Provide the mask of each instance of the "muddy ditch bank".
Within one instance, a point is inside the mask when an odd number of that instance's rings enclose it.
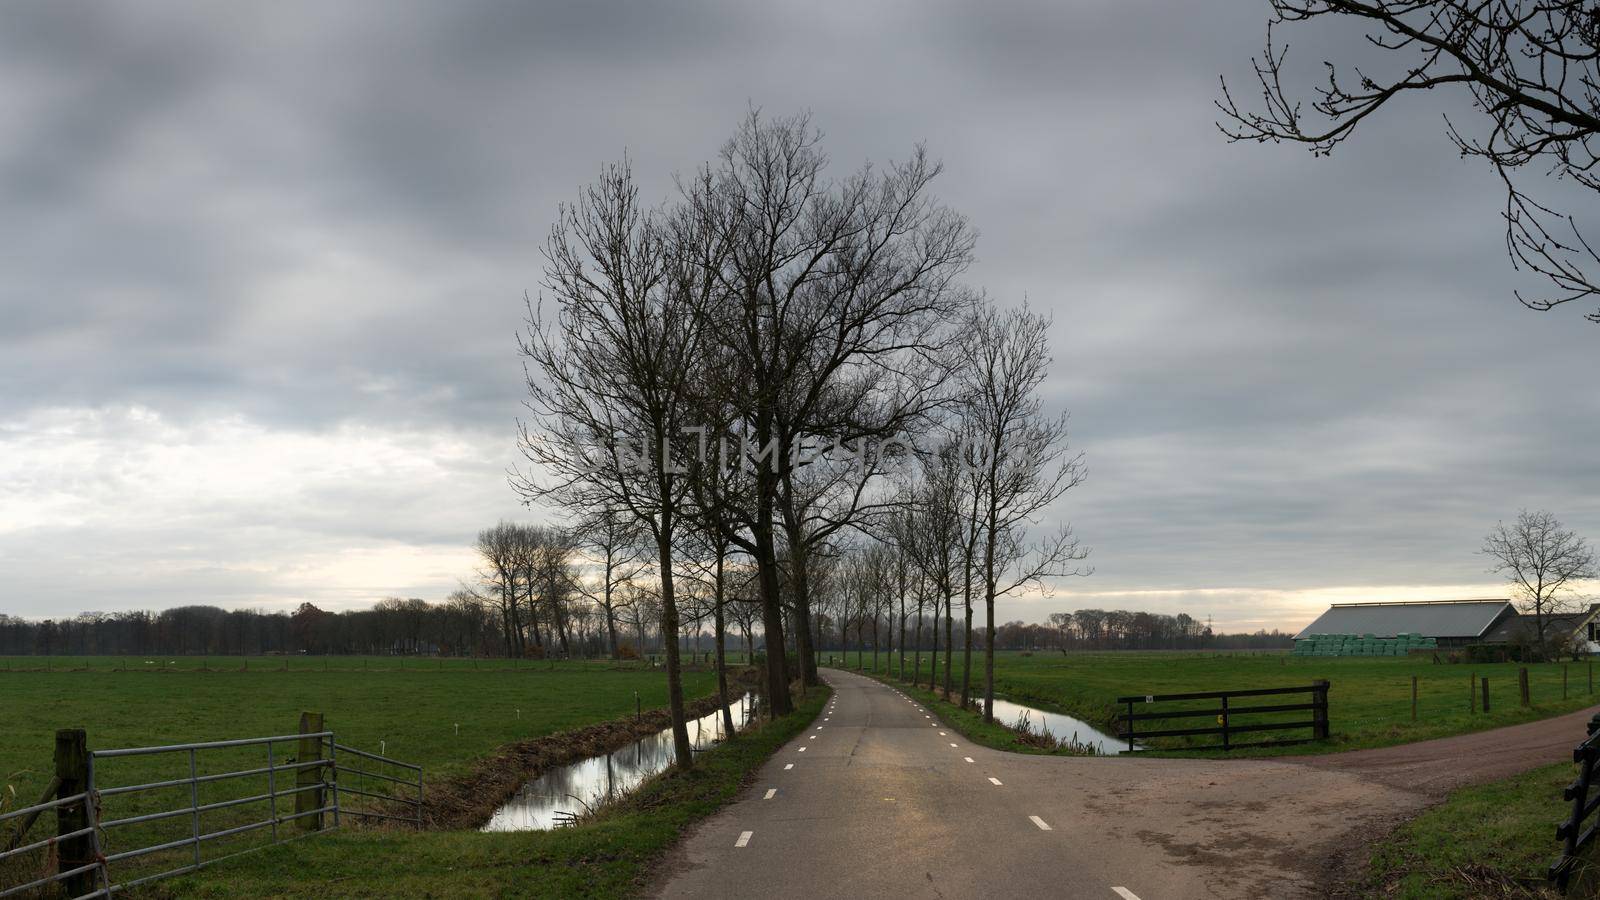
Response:
[[[670,712],[664,708],[646,711],[636,720],[633,716],[509,744],[472,764],[471,772],[426,785],[423,810],[424,827],[439,830],[479,828],[526,783],[553,768],[568,765],[593,756],[612,753],[671,726]],[[730,674],[730,699],[736,702],[738,693],[757,688],[759,679],[755,669]],[[686,716],[694,719],[721,708],[716,694],[686,704]]]

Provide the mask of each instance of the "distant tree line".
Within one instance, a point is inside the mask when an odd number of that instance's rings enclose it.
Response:
[[[1293,635],[1276,629],[1234,633],[1217,633],[1185,613],[1175,615],[1121,610],[1083,610],[1051,614],[1045,623],[1028,623],[1017,619],[997,627],[993,646],[1002,651],[1188,650],[1251,650],[1286,649],[1293,646]],[[893,654],[896,623],[889,619],[872,622],[870,616],[836,619],[825,614],[818,622],[822,645],[830,651],[844,650],[872,655],[876,666],[877,653]],[[930,650],[937,620],[926,617],[910,622],[907,630],[909,635],[923,634],[922,643],[905,648],[910,652]],[[986,647],[987,630],[975,626],[971,638],[976,648]],[[963,632],[954,632],[956,651],[965,653],[967,645]]]
[[[183,606],[160,611],[84,613],[69,618],[30,620],[0,614],[0,655],[193,655],[350,654],[504,657],[508,643],[500,608],[463,589],[439,604],[417,599],[386,598],[368,609],[334,612],[303,602],[295,611],[227,610],[212,606]],[[1189,616],[1123,611],[1084,610],[1052,614],[1046,623],[1007,622],[997,629],[994,645],[999,650],[1275,649],[1292,646],[1292,635],[1277,631],[1217,635]],[[822,614],[816,623],[820,650],[892,654],[899,646],[891,620],[868,621]],[[563,613],[569,655],[592,658],[614,655],[610,631],[600,604],[575,598]],[[660,654],[664,650],[659,631],[650,624],[655,604],[629,583],[618,639],[623,656]],[[702,585],[686,583],[686,615],[679,637],[679,648],[690,654],[711,652],[713,637],[705,628],[710,609]],[[727,601],[740,646],[747,654],[762,649],[758,604],[741,596]],[[923,645],[906,650],[929,650],[936,620],[927,616],[908,628],[908,634],[924,634]],[[525,656],[542,657],[544,646],[530,641],[532,621],[526,621]],[[986,631],[974,629],[975,647],[985,646]],[[964,649],[965,639],[957,632],[957,645]]]

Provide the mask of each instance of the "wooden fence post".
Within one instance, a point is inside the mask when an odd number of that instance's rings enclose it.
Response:
[[[310,788],[297,791],[295,805],[296,821],[301,830],[321,830],[323,826],[322,812],[314,812],[324,807],[325,793],[320,785],[326,780],[321,766],[307,766],[296,770],[296,788]],[[298,743],[297,764],[322,759],[323,742],[321,737],[302,737]],[[314,735],[324,730],[322,713],[302,712],[299,723],[299,735]]]
[[[1314,711],[1314,725],[1313,734],[1315,739],[1324,740],[1328,739],[1330,734],[1328,704],[1328,694],[1330,683],[1326,680],[1313,680],[1313,686],[1317,689],[1314,694],[1316,707]]]
[[[85,729],[61,729],[56,732],[54,761],[57,785],[56,800],[85,792],[88,788],[89,760]],[[57,841],[58,873],[75,869],[95,861],[94,843],[91,835],[74,836]],[[90,827],[86,804],[79,800],[55,808],[58,836]],[[93,869],[62,880],[68,896],[80,896],[94,891],[96,882]]]
[[[1417,721],[1418,709],[1418,676],[1413,675],[1411,679],[1411,719],[1413,722]]]
[[[1529,679],[1527,667],[1519,667],[1519,683],[1520,703],[1524,708],[1530,705]]]
[[[1486,675],[1481,679],[1482,701],[1482,709],[1485,714],[1490,712],[1489,680]]]

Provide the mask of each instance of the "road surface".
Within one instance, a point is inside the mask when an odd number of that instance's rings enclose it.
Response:
[[[823,670],[835,693],[821,718],[776,754],[742,798],[699,826],[681,845],[654,893],[660,898],[1051,897],[1165,900],[1169,898],[1322,897],[1355,858],[1365,837],[1385,831],[1481,771],[1484,779],[1559,760],[1582,735],[1588,712],[1507,729],[1380,750],[1276,760],[1099,759],[1011,754],[971,744],[925,709],[890,686],[843,671]],[[1495,748],[1492,762],[1472,749]]]

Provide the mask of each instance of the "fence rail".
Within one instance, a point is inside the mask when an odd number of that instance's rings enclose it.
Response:
[[[378,809],[339,805],[341,813],[361,818],[405,822],[419,829],[424,825],[422,820],[424,788],[422,767],[336,743],[330,735],[326,742],[333,775],[332,785],[337,805],[340,795],[347,794],[377,801],[385,805]],[[378,771],[346,764],[341,761],[350,757],[410,773],[414,776],[405,778]],[[414,798],[381,791],[367,791],[368,780],[415,791]],[[356,777],[362,788],[348,786],[348,778],[341,780],[340,775]],[[409,815],[400,815],[391,811],[397,807],[410,809]]]
[[[0,873],[26,868],[18,864],[30,854],[54,853],[54,871],[17,884],[0,884],[0,899],[34,894],[60,882],[67,897],[106,897],[143,883],[192,872],[220,861],[325,831],[324,815],[332,815],[331,828],[341,827],[341,816],[402,822],[418,828],[422,826],[423,768],[338,743],[332,730],[321,730],[321,715],[305,714],[299,733],[268,737],[101,750],[88,750],[83,730],[70,729],[57,732],[54,798],[0,814],[0,833],[19,823],[0,852]],[[186,775],[141,783],[99,787],[96,761],[163,755],[174,756]],[[229,771],[200,773],[200,755],[211,750],[261,750],[265,765],[231,765]],[[219,853],[205,853],[230,837],[267,832],[267,842]],[[23,844],[28,830],[42,813],[55,812],[55,834]],[[184,836],[153,838],[149,825],[188,819]],[[201,821],[206,814],[264,806],[262,812],[237,814],[207,829]],[[112,797],[136,804],[129,814],[107,818],[102,803]],[[133,868],[119,881],[121,864],[178,852],[183,857]],[[216,797],[217,786],[243,779],[253,782],[236,796]],[[164,792],[184,794],[184,800],[154,799]],[[350,806],[349,797],[365,798],[369,804]],[[212,788],[212,796],[202,801],[201,787]],[[284,753],[282,743],[297,747],[292,756]],[[361,761],[362,766],[347,765],[345,758]],[[398,785],[403,795],[386,789]]]
[[[1117,697],[1117,703],[1126,706],[1126,711],[1117,718],[1121,724],[1118,737],[1127,741],[1129,753],[1140,749],[1135,742],[1151,738],[1220,735],[1219,744],[1181,747],[1185,750],[1226,750],[1307,743],[1329,738],[1328,697],[1329,682],[1320,680],[1308,686],[1131,696]],[[1269,740],[1241,743],[1232,739],[1234,735],[1310,728],[1310,738]],[[1139,730],[1139,723],[1215,716],[1216,726]],[[1311,693],[1311,701],[1303,703],[1268,703],[1263,705],[1241,706],[1229,702],[1248,697],[1268,697]],[[1215,707],[1170,709],[1135,713],[1135,705],[1215,700],[1221,705]],[[1306,721],[1237,722],[1238,717],[1308,711],[1311,717]]]
[[[1588,737],[1573,749],[1573,762],[1579,766],[1578,777],[1563,790],[1563,799],[1572,803],[1572,810],[1568,818],[1557,826],[1556,836],[1563,844],[1561,855],[1550,867],[1548,877],[1564,893],[1581,862],[1583,853],[1594,841],[1600,830],[1600,821],[1584,824],[1600,807],[1600,794],[1594,794],[1596,765],[1600,760],[1600,715],[1595,715],[1586,726]]]

